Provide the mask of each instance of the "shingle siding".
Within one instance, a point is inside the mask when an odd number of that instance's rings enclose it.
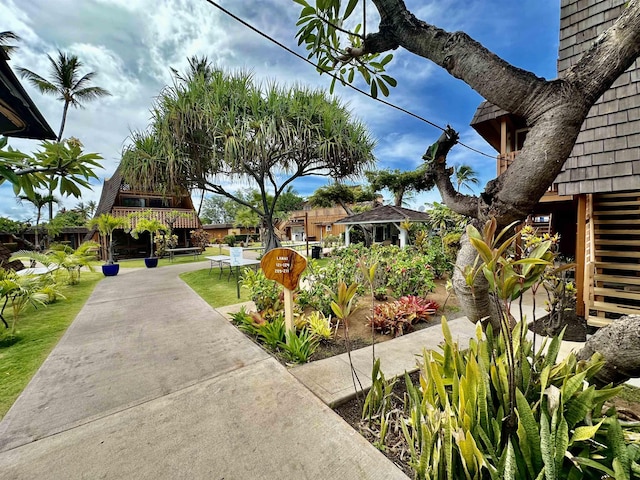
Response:
[[[564,170],[556,179],[559,194],[595,193],[623,189],[639,189],[640,184],[640,64],[637,60],[630,69],[622,75],[592,108],[583,126],[571,155],[565,164]],[[561,0],[560,42],[558,64],[559,77],[567,69],[579,61],[580,57],[592,44],[597,37],[613,24],[622,11],[626,0]]]

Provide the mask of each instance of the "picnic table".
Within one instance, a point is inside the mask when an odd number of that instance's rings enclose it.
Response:
[[[193,254],[196,261],[197,256],[201,254],[202,250],[201,247],[179,247],[177,248],[167,248],[166,251],[169,255],[170,262],[173,262],[174,256],[177,253]]]
[[[216,255],[214,256],[210,256],[204,257],[210,261],[210,266],[209,275],[212,269],[216,266],[220,268],[220,273],[219,278],[221,278],[223,273],[224,268],[228,266],[229,270],[228,280],[229,280],[233,271],[233,267],[236,267],[236,273],[238,272],[240,267],[249,267],[257,269],[260,264],[259,260],[241,258],[236,260],[232,266],[231,257],[226,255]]]

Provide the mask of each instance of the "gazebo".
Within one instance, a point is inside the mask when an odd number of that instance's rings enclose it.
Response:
[[[383,205],[361,213],[349,216],[335,222],[335,224],[345,225],[345,245],[350,246],[350,230],[355,225],[370,225],[374,227],[374,241],[379,242],[384,242],[389,241],[395,244],[396,236],[400,247],[403,248],[408,244],[408,231],[401,225],[405,222],[426,222],[430,219],[427,213],[401,207],[389,205]]]

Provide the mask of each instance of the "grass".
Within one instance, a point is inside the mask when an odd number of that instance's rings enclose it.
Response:
[[[209,267],[204,269],[181,274],[180,278],[213,308],[245,302],[250,300],[249,293],[247,289],[240,287],[240,299],[237,295],[237,284],[233,275],[228,281],[226,270],[220,279],[218,268],[214,268],[209,275]]]
[[[104,278],[102,274],[97,272],[83,272],[79,285],[62,287],[62,292],[66,298],[44,307],[36,309],[30,306],[26,308],[19,320],[14,339],[8,338],[7,334],[0,330],[0,419],[4,416],[19,395],[62,336],[79,312],[99,281]],[[10,309],[6,308],[4,316],[9,322],[11,317]],[[0,328],[5,328],[0,323]]]
[[[638,388],[624,384],[623,388],[618,396],[623,399],[629,402],[634,403],[640,403],[640,388]]]
[[[157,268],[164,266],[183,264],[206,261],[205,256],[222,255],[229,255],[228,249],[224,248],[220,249],[219,247],[209,247],[201,254],[194,258],[194,254],[184,255],[179,255],[174,257],[174,261],[170,262],[169,257],[164,257],[159,259],[158,266]],[[119,260],[118,262],[121,268],[146,268],[143,257],[139,259],[131,259]]]

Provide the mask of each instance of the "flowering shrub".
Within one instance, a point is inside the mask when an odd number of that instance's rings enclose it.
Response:
[[[368,325],[373,327],[376,331],[385,334],[391,334],[395,336],[402,335],[412,330],[414,324],[420,321],[427,321],[437,310],[439,306],[436,302],[430,301],[423,298],[411,295],[401,297],[399,300],[378,305],[374,308],[373,317],[369,320]]]

